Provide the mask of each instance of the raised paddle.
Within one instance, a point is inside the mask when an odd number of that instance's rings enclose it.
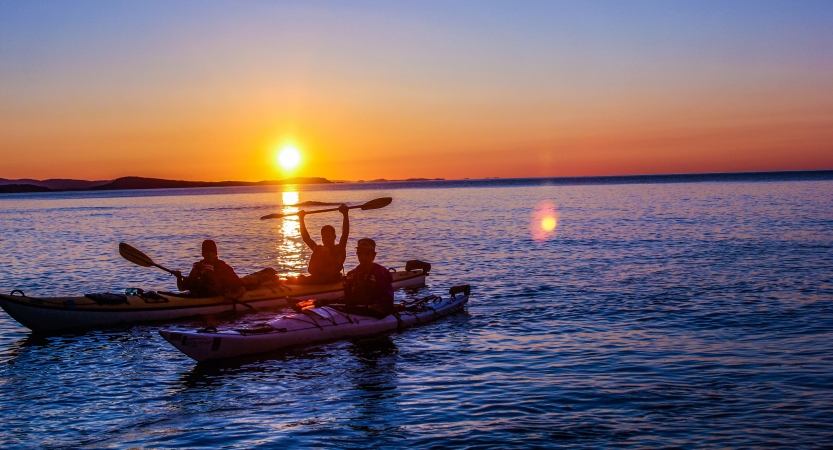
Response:
[[[135,264],[145,267],[157,267],[173,275],[174,272],[156,263],[144,253],[128,244],[122,242],[119,245],[119,254],[125,259]]]
[[[392,197],[382,197],[367,202],[361,205],[351,206],[347,208],[352,209],[360,208],[362,210],[368,210],[379,209],[389,205],[392,201]],[[297,215],[299,213],[295,212],[294,213],[280,214],[272,214],[261,217],[260,220],[268,219],[279,218]],[[326,209],[305,212],[307,215],[327,212],[336,211],[340,208],[330,208]]]

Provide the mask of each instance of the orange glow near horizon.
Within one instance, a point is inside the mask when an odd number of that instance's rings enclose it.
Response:
[[[298,135],[310,144],[305,146],[304,162],[291,170],[277,166],[275,148],[257,142],[267,143],[273,127],[263,122],[264,117],[254,112],[235,126],[222,127],[208,134],[196,132],[203,125],[183,123],[181,131],[162,133],[153,123],[130,131],[102,117],[96,131],[88,130],[86,125],[59,126],[47,119],[38,124],[51,131],[44,134],[39,126],[0,127],[0,178],[71,178],[97,180],[131,175],[175,179],[212,181],[231,180],[256,181],[298,176],[319,176],[334,180],[436,178],[534,177],[825,169],[833,169],[833,112],[802,117],[776,117],[765,120],[741,120],[730,115],[705,121],[705,116],[686,115],[683,109],[667,118],[649,116],[638,120],[613,117],[597,120],[554,107],[546,121],[534,116],[512,117],[460,109],[457,117],[412,116],[406,108],[395,114],[365,116],[356,121],[343,118],[337,109],[294,118]]]

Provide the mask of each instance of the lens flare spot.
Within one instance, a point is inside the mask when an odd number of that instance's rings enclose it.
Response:
[[[286,146],[280,150],[277,157],[278,163],[282,168],[286,170],[290,170],[296,168],[300,164],[301,160],[301,153],[296,147],[292,146]]]
[[[532,238],[537,242],[542,242],[550,238],[555,234],[558,223],[558,214],[555,205],[549,201],[541,201],[532,213],[530,224],[530,233]]]

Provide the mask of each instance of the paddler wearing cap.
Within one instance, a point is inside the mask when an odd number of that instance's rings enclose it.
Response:
[[[244,292],[243,284],[232,267],[218,258],[218,251],[216,243],[209,239],[202,242],[202,260],[195,263],[188,276],[184,277],[180,271],[172,271],[173,275],[177,277],[177,286],[180,291],[188,291],[192,294],[199,297],[208,297],[220,295],[235,297]]]
[[[376,244],[374,240],[367,238],[363,238],[358,241],[356,253],[360,264],[354,269],[347,273],[345,280],[345,303],[348,312],[373,316],[382,318],[393,312],[394,295],[392,285],[392,275],[386,268],[374,262],[376,254]]]

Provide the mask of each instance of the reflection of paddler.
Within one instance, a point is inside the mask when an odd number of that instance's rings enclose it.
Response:
[[[244,292],[243,284],[233,268],[218,258],[217,244],[212,240],[205,240],[202,244],[202,250],[203,260],[196,262],[188,276],[184,277],[180,271],[173,271],[172,275],[176,276],[178,289],[182,291],[190,291],[194,296],[207,297],[222,295],[229,297],[237,297]]]
[[[349,219],[348,215],[349,209],[346,205],[341,205],[338,210],[343,214],[342,235],[337,245],[335,228],[326,224],[321,230],[322,244],[317,244],[311,237],[306,228],[304,219],[306,212],[302,210],[298,212],[301,235],[304,241],[313,252],[308,267],[309,276],[299,276],[296,281],[301,284],[325,284],[341,282],[341,274],[346,257],[346,247],[349,234]]]

